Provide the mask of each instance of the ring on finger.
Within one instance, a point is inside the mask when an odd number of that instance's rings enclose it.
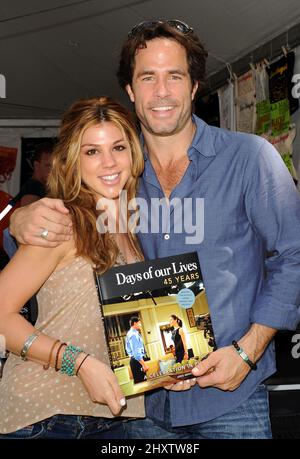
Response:
[[[40,236],[41,238],[46,239],[47,239],[49,232],[47,229],[45,229],[41,232]]]

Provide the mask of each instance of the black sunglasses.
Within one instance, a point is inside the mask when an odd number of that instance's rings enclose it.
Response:
[[[158,20],[154,21],[144,21],[139,23],[134,26],[128,34],[128,37],[133,37],[145,29],[154,27],[160,24],[167,24],[173,28],[184,34],[187,34],[193,31],[193,28],[192,28],[188,25],[182,21],[178,20],[169,20],[165,21]]]

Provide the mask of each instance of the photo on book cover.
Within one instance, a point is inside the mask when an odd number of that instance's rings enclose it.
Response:
[[[194,366],[216,348],[208,304],[197,252],[113,267],[102,275],[95,274],[111,365],[125,396],[136,395],[156,388],[175,383],[183,379],[192,377],[191,370]]]

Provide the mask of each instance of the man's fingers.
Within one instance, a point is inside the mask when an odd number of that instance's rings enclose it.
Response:
[[[204,360],[203,360],[196,365],[192,370],[192,374],[197,377],[205,374],[210,371],[212,371],[215,365],[215,360],[213,357],[213,352],[209,357]]]
[[[71,235],[58,234],[54,232],[50,231],[48,231],[48,233],[47,238],[42,238],[40,235],[45,228],[41,228],[39,233],[40,234],[35,237],[38,237],[44,241],[53,242],[58,244],[62,242],[67,241],[71,239]],[[47,244],[46,245],[47,247]]]
[[[63,225],[61,225],[58,223],[53,222],[43,218],[39,223],[38,227],[35,228],[39,228],[38,234],[36,235],[40,235],[43,230],[47,229],[49,233],[53,233],[54,235],[61,236],[71,236],[73,232],[71,227]],[[29,228],[33,230],[34,226],[30,226]]]
[[[30,237],[26,238],[26,245],[30,245],[48,248],[54,248],[56,247],[61,243],[57,242],[52,242],[43,238],[34,236],[35,237]]]
[[[63,201],[60,199],[44,198],[40,200],[40,203],[45,205],[48,208],[52,208],[50,209],[56,210],[66,215],[69,213],[69,210],[65,207]]]
[[[50,209],[45,207],[41,207],[40,217],[45,219],[45,221],[49,221],[50,223],[54,223],[58,225],[62,225],[66,227],[67,228],[71,227],[72,223],[70,216],[61,214],[56,210]]]
[[[41,232],[46,228],[40,228],[39,234],[32,235],[30,232],[24,232],[24,238],[18,242],[22,244],[24,243],[30,245],[43,247],[48,248],[54,248],[56,247],[63,242],[66,241],[70,240],[71,236],[69,235],[58,235],[49,231],[47,238],[43,238],[40,236]]]
[[[44,247],[55,247],[60,243],[70,238],[66,237],[72,235],[72,221],[68,210],[64,207],[63,200],[44,198],[30,205],[15,211],[12,215],[10,227],[10,231],[19,243],[26,244],[36,245]],[[41,233],[47,229],[49,235],[44,239],[41,238]],[[55,242],[55,244],[50,244],[47,242]]]
[[[206,387],[215,386],[213,387],[218,387],[220,383],[219,378],[216,371],[212,371],[208,374],[206,374],[197,378],[197,382],[199,386],[203,388]]]

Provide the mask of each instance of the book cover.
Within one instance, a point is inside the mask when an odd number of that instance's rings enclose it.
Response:
[[[197,252],[185,254],[113,267],[102,275],[95,274],[111,365],[125,396],[135,395],[191,377],[191,369],[209,353],[216,349],[209,309]]]

